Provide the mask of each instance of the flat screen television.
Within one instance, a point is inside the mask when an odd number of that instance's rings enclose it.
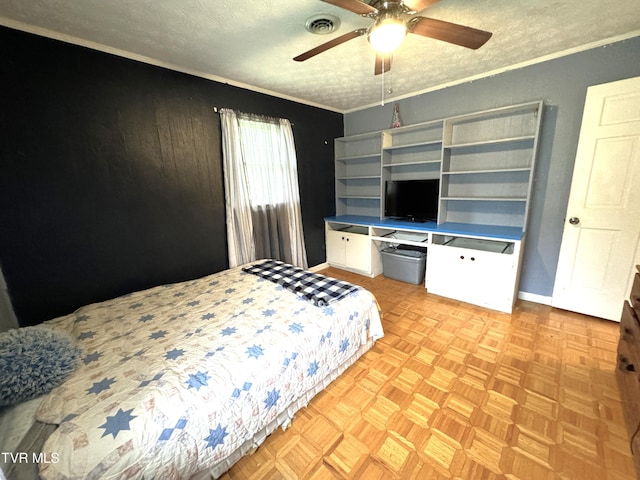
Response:
[[[432,221],[437,221],[440,179],[423,179],[421,180],[409,180],[387,181],[385,185],[385,216],[406,220],[419,222]]]

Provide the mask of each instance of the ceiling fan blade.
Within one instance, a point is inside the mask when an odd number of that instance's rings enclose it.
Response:
[[[391,53],[383,54],[376,52],[376,58],[375,63],[374,74],[377,75],[381,74],[381,73],[389,71],[391,67]]]
[[[438,2],[440,0],[404,0],[404,5],[414,12],[418,12],[423,10],[433,4]]]
[[[346,42],[350,40],[366,34],[367,29],[362,28],[347,33],[337,37],[331,40],[295,57],[293,60],[300,62],[304,61],[329,49],[339,45]]]
[[[408,23],[408,29],[412,33],[432,38],[472,49],[477,49],[486,43],[492,35],[492,33],[457,24],[435,19],[423,17],[413,17]]]
[[[378,12],[378,9],[358,0],[321,0],[328,3],[350,11],[357,14],[362,15],[374,14]]]

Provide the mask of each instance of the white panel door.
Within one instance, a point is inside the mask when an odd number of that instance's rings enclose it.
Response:
[[[628,296],[636,263],[640,262],[640,77],[590,87],[587,92],[561,248],[552,301],[553,306],[619,322],[624,299]]]

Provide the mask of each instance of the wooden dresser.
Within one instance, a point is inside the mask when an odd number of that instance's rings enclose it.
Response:
[[[618,347],[618,359],[617,378],[623,404],[625,419],[630,437],[630,444],[638,478],[640,478],[640,266],[637,266],[637,271],[635,275],[630,298],[624,305],[620,325],[620,337]]]

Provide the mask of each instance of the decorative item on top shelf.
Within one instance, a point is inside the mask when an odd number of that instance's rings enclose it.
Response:
[[[402,123],[400,118],[400,114],[399,105],[396,103],[394,107],[393,115],[392,117],[391,128],[398,128],[402,126]]]

